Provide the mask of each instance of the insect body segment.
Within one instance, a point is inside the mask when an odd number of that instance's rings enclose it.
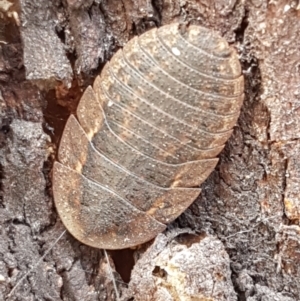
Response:
[[[176,218],[193,202],[200,192],[200,184],[207,178],[218,162],[216,157],[223,148],[232,131],[238,117],[243,98],[243,79],[238,59],[233,49],[229,47],[226,41],[215,33],[198,26],[183,27],[177,24],[173,24],[151,30],[131,40],[123,49],[118,51],[96,79],[93,86],[86,89],[78,105],[76,117],[71,115],[65,127],[61,140],[58,155],[58,162],[54,162],[53,175],[53,190],[56,207],[61,218],[67,229],[81,242],[94,247],[109,249],[120,249],[134,246],[150,240],[165,229],[167,224]]]

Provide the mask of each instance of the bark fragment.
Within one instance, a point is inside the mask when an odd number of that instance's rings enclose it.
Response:
[[[72,78],[72,71],[70,63],[67,58],[63,44],[58,37],[55,31],[55,27],[58,22],[57,14],[59,14],[58,1],[48,1],[40,0],[36,1],[20,0],[21,27],[20,29],[24,47],[23,52],[24,64],[26,71],[26,78],[30,80],[38,80],[47,81],[42,84],[53,85],[57,79],[63,81],[69,85]]]
[[[191,235],[177,241],[173,240],[170,244],[166,235],[161,234],[157,236],[154,242],[137,262],[132,272],[131,280],[129,286],[129,294],[133,295],[135,301],[166,300],[174,301],[185,300],[189,301],[204,300],[218,301],[227,300],[233,301],[237,299],[232,285],[229,264],[229,258],[221,242],[212,236],[200,237]]]

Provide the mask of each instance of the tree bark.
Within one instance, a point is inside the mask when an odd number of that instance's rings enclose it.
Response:
[[[117,300],[111,275],[111,268],[122,300],[279,300],[288,301],[300,299],[300,206],[299,119],[300,91],[300,4],[296,1],[184,0],[180,1],[166,0],[92,0],[16,1],[2,0],[0,4],[0,259],[0,300]],[[54,208],[51,187],[51,169],[64,125],[70,113],[74,113],[82,93],[116,51],[131,38],[153,27],[173,22],[188,22],[216,30],[238,50],[245,78],[245,99],[240,118],[232,136],[221,154],[219,165],[203,185],[200,197],[170,227],[175,234],[160,234],[154,242],[148,243],[138,249],[109,252],[110,264],[106,261],[103,251],[83,245],[66,232],[54,246],[52,245],[65,230]],[[177,266],[173,275],[168,264],[177,260],[180,253],[185,263]],[[177,228],[188,228],[198,234],[182,234]],[[199,283],[182,279],[203,279]],[[205,282],[208,273],[212,281]],[[193,255],[197,260],[189,262]],[[209,262],[212,268],[206,269]],[[26,277],[17,283],[28,272]]]

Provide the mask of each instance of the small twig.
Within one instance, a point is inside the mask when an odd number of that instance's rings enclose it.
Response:
[[[115,282],[118,283],[122,284],[126,286],[128,286],[128,283],[125,282],[120,280],[115,279]],[[84,272],[90,275],[94,275],[94,272],[91,272],[87,270],[83,269],[82,269]],[[103,276],[102,274],[102,278],[103,277],[106,279],[113,280],[111,279],[111,275],[109,276]]]
[[[234,233],[224,238],[227,239],[233,237],[237,235],[251,232],[261,224],[265,222],[278,217],[279,216],[271,216],[271,217],[264,219],[255,224],[254,226],[249,229],[237,232]]]
[[[121,300],[120,299],[118,290],[115,279],[113,275],[112,269],[110,264],[108,256],[106,251],[105,249],[103,250],[106,258],[107,264],[108,262],[109,269],[111,276],[111,277],[113,284],[116,296],[117,301]]]
[[[7,296],[7,298],[10,298],[16,289],[30,273],[38,266],[49,253],[57,243],[63,236],[66,232],[66,230],[65,229],[62,233],[54,242],[45,253],[37,262],[26,274],[22,277],[21,278],[16,284]]]

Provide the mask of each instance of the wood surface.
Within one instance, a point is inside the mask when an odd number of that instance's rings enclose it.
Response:
[[[87,86],[91,85],[107,61],[132,38],[152,28],[176,22],[188,22],[216,30],[237,50],[245,79],[245,98],[240,117],[213,173],[201,186],[201,196],[167,230],[176,229],[174,236],[159,235],[152,245],[147,244],[136,250],[128,250],[109,253],[111,263],[121,298],[134,301],[157,300],[181,300],[183,296],[196,299],[200,296],[214,300],[244,300],[251,301],[266,300],[295,301],[300,299],[300,282],[299,259],[300,237],[299,162],[300,148],[299,144],[300,62],[299,54],[300,40],[300,7],[297,1],[221,1],[170,0],[138,1],[129,0],[83,1],[70,0],[38,1],[21,0],[13,3],[1,0],[0,15],[0,146],[1,195],[0,204],[0,300],[100,300],[111,301],[116,299],[109,267],[101,250],[83,245],[66,232],[38,266],[34,266],[65,229],[54,207],[51,185],[51,172],[64,125],[70,114],[75,114],[78,103]],[[188,228],[196,231],[196,239],[194,234],[176,234],[177,228]],[[8,295],[21,277],[32,268],[31,273]],[[181,286],[175,279],[190,279]],[[195,287],[194,275],[203,282]]]

